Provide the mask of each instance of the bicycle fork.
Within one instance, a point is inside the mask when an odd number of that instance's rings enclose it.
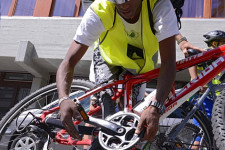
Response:
[[[183,128],[190,118],[193,116],[196,111],[202,104],[208,94],[209,94],[210,90],[209,88],[208,88],[205,93],[204,93],[200,99],[201,100],[198,100],[194,106],[184,119],[182,121],[180,124],[176,129],[174,133],[173,132],[169,138],[169,140],[173,141],[182,128]],[[200,143],[201,144],[203,140],[203,139],[202,137]],[[203,136],[204,138],[204,135]]]

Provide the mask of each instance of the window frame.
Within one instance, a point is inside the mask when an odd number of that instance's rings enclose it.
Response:
[[[27,88],[31,89],[32,83],[34,81],[29,81],[17,80],[13,81],[7,80],[5,80],[5,75],[8,73],[12,73],[14,72],[1,72],[0,77],[0,83],[1,87],[3,87],[10,88],[10,87],[15,89],[13,97],[11,102],[11,106],[10,107],[14,106],[17,102],[17,98],[18,94],[20,88]],[[25,73],[15,72],[14,73],[21,74],[27,74],[29,73]]]
[[[204,7],[203,14],[203,18],[211,18],[212,6],[212,0],[204,0]]]
[[[53,10],[52,6],[54,6],[54,4],[55,0],[36,0],[36,2],[33,14],[34,17],[50,17],[52,13]],[[75,5],[74,13],[73,17],[79,17],[79,15],[81,8],[81,4],[82,6],[81,0],[76,0]],[[17,1],[19,0],[12,0],[8,14],[8,16],[14,16],[15,10],[17,5]]]
[[[52,16],[52,12],[53,10],[52,6],[54,6],[54,4],[55,0],[36,0],[35,8],[34,11],[33,16],[36,17],[48,17]],[[204,0],[204,7],[203,14],[203,18],[214,18],[216,17],[212,17],[212,0]],[[73,17],[79,17],[79,15],[81,8],[81,4],[82,6],[81,0],[76,0],[75,5],[74,13]],[[8,14],[8,16],[12,16],[14,15],[18,0],[12,0]]]

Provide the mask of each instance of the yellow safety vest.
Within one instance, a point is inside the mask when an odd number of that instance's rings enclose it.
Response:
[[[116,12],[115,4],[110,2],[106,0],[95,0],[91,5],[91,7],[96,14],[98,15],[104,26],[105,30],[100,36],[100,37],[95,43],[95,48],[98,47],[104,60],[110,65],[121,66],[135,74],[144,73],[154,69],[157,66],[159,45],[156,36],[152,33],[149,21],[148,13],[147,0],[142,1],[142,38],[143,46],[144,64],[141,66],[136,62],[127,56],[127,50],[128,42],[127,37],[122,21]],[[153,9],[154,5],[157,0],[150,0],[151,11]]]

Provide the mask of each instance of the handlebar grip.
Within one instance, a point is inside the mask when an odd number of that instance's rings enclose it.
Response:
[[[79,134],[92,135],[93,135],[93,134],[95,130],[95,128],[93,127],[78,125],[74,125]],[[61,129],[65,129],[64,125],[63,125],[61,120],[59,119],[50,118],[46,118],[45,123],[46,124],[49,126],[51,126],[56,127]]]
[[[187,52],[188,52],[188,56],[191,56],[201,53],[200,51],[193,49],[188,49]]]

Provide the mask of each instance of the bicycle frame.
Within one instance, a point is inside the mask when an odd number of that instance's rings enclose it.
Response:
[[[217,99],[217,94],[215,94],[219,91],[220,91],[225,88],[225,83],[215,84],[212,83],[212,79],[207,85],[208,86],[206,92],[205,90],[204,94],[198,97],[197,102],[195,105],[197,106],[195,107],[201,107],[203,102],[206,98],[206,97],[210,95],[211,96],[211,100],[214,101],[215,101],[216,97]],[[202,109],[203,113],[206,113],[204,107]],[[209,119],[211,119],[210,117]]]
[[[214,60],[211,65],[204,70],[194,79],[187,84],[178,92],[174,94],[172,98],[168,99],[165,103],[166,109],[164,114],[160,118],[160,122],[169,115],[173,112],[180,106],[190,97],[197,92],[200,88],[200,86],[203,86],[212,80],[216,76],[225,69],[225,45],[209,51],[192,56],[181,60],[176,62],[176,71],[180,71],[190,67],[209,60]],[[98,85],[97,87],[89,91],[83,95],[77,98],[78,101],[81,101],[89,97],[94,94],[104,90],[110,88],[114,91],[114,95],[111,100],[115,100],[121,96],[124,96],[124,112],[131,112],[133,107],[132,104],[132,87],[139,83],[148,82],[153,79],[158,77],[159,71],[160,73],[160,68],[158,68],[153,70],[146,73],[134,76],[130,75],[125,75],[124,80],[110,81],[110,82]],[[70,138],[66,140],[62,139],[58,135],[56,142],[67,145],[89,145],[91,144],[90,140],[85,140],[79,141],[73,140]],[[60,108],[56,107],[52,109],[44,112],[41,116],[42,122],[45,122],[46,116],[54,112]],[[89,111],[87,114],[83,111],[82,118],[88,115],[92,115],[101,109],[99,106],[94,109]],[[183,124],[191,117],[191,113],[194,113],[194,110],[187,115]],[[95,122],[95,125],[100,126],[102,125],[99,123]],[[118,85],[122,85],[122,89],[117,88]],[[178,127],[178,131],[174,133],[174,138],[179,131]],[[62,130],[60,134],[65,133],[65,130]],[[78,121],[73,124],[80,124]]]

